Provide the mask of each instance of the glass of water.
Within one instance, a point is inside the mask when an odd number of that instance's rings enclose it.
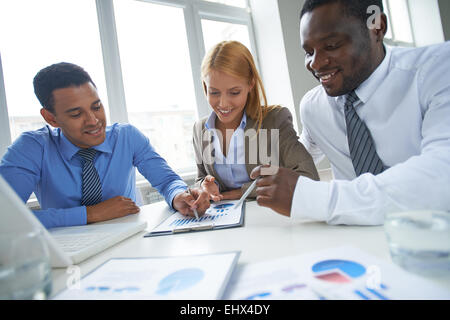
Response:
[[[50,294],[52,287],[52,280],[49,253],[42,231],[34,231],[23,233],[6,233],[0,234],[0,300],[17,300],[46,299]]]
[[[416,211],[412,212],[407,212],[391,213],[386,216],[384,227],[387,238],[392,259],[395,263],[412,272],[427,276],[446,276],[450,275],[450,212],[432,211]]]

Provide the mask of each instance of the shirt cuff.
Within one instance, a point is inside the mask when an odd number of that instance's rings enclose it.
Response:
[[[87,225],[87,215],[85,206],[80,206],[78,207],[69,208],[63,209],[55,209],[53,208],[41,210],[37,210],[33,211],[33,212],[40,222],[48,229],[58,227],[63,227],[83,225]]]
[[[64,216],[65,214],[66,225],[69,226],[86,225],[87,223],[87,211],[86,206],[80,206],[82,207],[77,207],[66,209],[65,208]]]
[[[181,186],[179,187],[178,187],[172,191],[171,191],[170,195],[166,198],[166,200],[169,206],[172,211],[173,212],[177,211],[173,208],[173,200],[177,195],[181,193],[186,192],[187,188],[187,186]]]
[[[291,210],[291,219],[304,222],[309,221],[327,221],[329,217],[328,207],[329,209],[329,196],[330,186],[329,182],[315,181],[302,175],[298,180],[295,189],[292,201]]]

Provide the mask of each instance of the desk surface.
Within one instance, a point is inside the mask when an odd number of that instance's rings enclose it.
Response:
[[[121,221],[133,221],[137,219],[148,221],[147,230],[139,233],[90,258],[79,265],[82,277],[106,261],[111,258],[192,255],[231,251],[241,251],[239,264],[268,260],[285,256],[296,255],[346,245],[351,245],[379,258],[391,262],[387,241],[382,226],[370,227],[348,226],[331,226],[324,223],[305,223],[295,222],[286,217],[282,216],[267,208],[259,207],[255,201],[246,202],[246,211],[244,227],[240,227],[220,230],[195,232],[145,238],[143,237],[146,232],[151,230],[171,214],[165,202],[159,202],[141,207],[141,213],[114,220],[114,222]],[[71,274],[67,269],[53,269],[53,295],[66,288],[66,284]],[[435,282],[450,288],[450,276],[443,279],[430,279]]]

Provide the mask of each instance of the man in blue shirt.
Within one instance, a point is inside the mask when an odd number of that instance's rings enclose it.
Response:
[[[170,207],[186,215],[192,215],[195,208],[202,214],[209,206],[209,195],[199,189],[193,189],[187,194],[187,185],[168,165],[164,159],[154,150],[147,137],[130,124],[116,124],[106,126],[105,112],[94,83],[88,74],[81,67],[68,63],[57,63],[41,70],[34,79],[35,92],[42,106],[41,113],[46,122],[54,128],[47,126],[38,130],[24,133],[9,147],[0,164],[0,173],[25,203],[33,191],[36,195],[42,209],[34,212],[39,220],[48,228],[63,226],[80,225],[112,219],[140,212],[136,202],[135,167],[164,197]],[[83,152],[91,154],[91,163],[83,156]]]

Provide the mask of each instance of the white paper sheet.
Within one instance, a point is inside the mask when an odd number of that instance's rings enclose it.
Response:
[[[413,299],[450,299],[450,290],[442,287],[427,279],[406,271],[395,265],[372,256],[356,248],[348,246],[303,255],[287,257],[275,260],[245,265],[236,270],[225,293],[224,298],[229,299],[317,299],[321,298],[332,299],[370,300]]]
[[[316,300],[320,299],[320,295],[314,291],[307,283],[308,277],[302,274],[297,270],[295,262],[295,256],[281,259],[239,266],[236,269],[224,295],[224,299],[237,300],[262,300],[266,299],[273,300]]]
[[[239,256],[237,252],[206,255],[171,257],[111,259],[83,278],[77,283],[55,297],[55,299],[88,299],[102,300],[107,299],[187,299],[191,300],[200,299],[220,299]]]

